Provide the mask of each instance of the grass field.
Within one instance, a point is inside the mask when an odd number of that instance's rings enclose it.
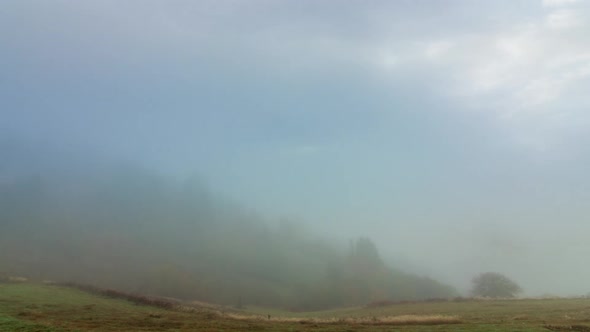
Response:
[[[293,313],[253,307],[240,312],[234,311],[221,313],[208,309],[186,312],[134,304],[128,301],[90,294],[76,289],[56,286],[22,283],[17,284],[3,283],[0,287],[0,331],[216,331],[550,331],[590,331],[590,299],[518,300],[449,302],[437,302],[398,304],[376,308],[354,308],[308,313]]]

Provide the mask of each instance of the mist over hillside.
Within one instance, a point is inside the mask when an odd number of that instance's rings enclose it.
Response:
[[[33,165],[28,171],[27,165],[35,155],[13,149],[5,154],[14,166],[23,161],[22,167],[3,167],[3,181],[0,185],[0,218],[2,230],[0,237],[0,265],[4,274],[28,276],[39,280],[74,281],[150,294],[236,305],[257,305],[274,306],[297,310],[306,310],[366,304],[372,301],[420,299],[456,296],[455,289],[428,278],[419,277],[385,265],[372,241],[364,237],[335,244],[320,237],[295,222],[284,221],[270,224],[255,212],[246,210],[209,190],[195,178],[182,181],[173,180],[137,166],[120,165],[68,174],[68,159],[62,158],[53,170],[42,172]]]

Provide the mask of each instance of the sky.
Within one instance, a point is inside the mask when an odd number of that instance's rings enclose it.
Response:
[[[384,255],[400,265],[464,288],[474,274],[490,270],[504,273],[521,283],[527,294],[586,294],[590,270],[586,262],[589,256],[590,170],[590,1],[578,0],[435,1],[235,0],[165,1],[147,0],[54,1],[4,0],[0,6],[0,136],[141,164],[178,179],[198,174],[211,188],[272,219],[298,219],[326,237],[344,239],[360,235],[372,237]]]

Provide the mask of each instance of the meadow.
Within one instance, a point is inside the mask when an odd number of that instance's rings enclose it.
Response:
[[[560,299],[474,300],[404,303],[368,308],[351,308],[313,312],[292,312],[255,307],[247,307],[241,310],[190,303],[177,304],[173,307],[143,304],[133,298],[117,298],[117,293],[110,296],[69,287],[31,283],[1,283],[0,288],[0,331],[181,331],[550,331],[590,331],[590,299]]]

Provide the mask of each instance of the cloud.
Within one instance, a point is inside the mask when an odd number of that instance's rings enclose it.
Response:
[[[570,5],[579,2],[579,0],[543,0],[542,3],[543,7],[560,7]]]
[[[569,113],[584,116],[571,104],[573,88],[588,85],[590,43],[585,30],[590,14],[587,4],[571,0],[548,0],[523,8],[514,2],[475,2],[454,0],[443,5],[433,4],[426,6],[411,2],[352,1],[344,5],[335,6],[329,2],[303,1],[253,1],[245,5],[239,1],[162,2],[145,0],[140,7],[128,2],[107,1],[76,4],[64,1],[43,8],[50,14],[39,20],[31,16],[28,29],[15,32],[0,23],[0,37],[7,40],[30,40],[28,48],[9,46],[6,57],[27,65],[31,77],[42,68],[56,67],[53,72],[63,72],[64,66],[87,77],[110,75],[110,81],[125,82],[121,75],[133,76],[133,68],[156,75],[158,68],[172,79],[190,83],[203,73],[201,66],[207,66],[213,72],[239,73],[244,76],[254,73],[269,80],[281,79],[306,86],[320,80],[328,85],[339,85],[338,79],[349,74],[357,82],[371,82],[377,76],[385,91],[399,91],[402,86],[416,95],[442,95],[460,109],[478,109],[495,114],[503,121],[516,115],[538,117],[567,108]],[[20,4],[12,6],[23,12],[32,10]],[[4,15],[4,23],[19,15]]]
[[[560,9],[555,11],[554,11],[549,14],[546,19],[546,24],[549,28],[554,29],[566,29],[571,28],[582,25],[582,21],[574,10],[568,9]]]

